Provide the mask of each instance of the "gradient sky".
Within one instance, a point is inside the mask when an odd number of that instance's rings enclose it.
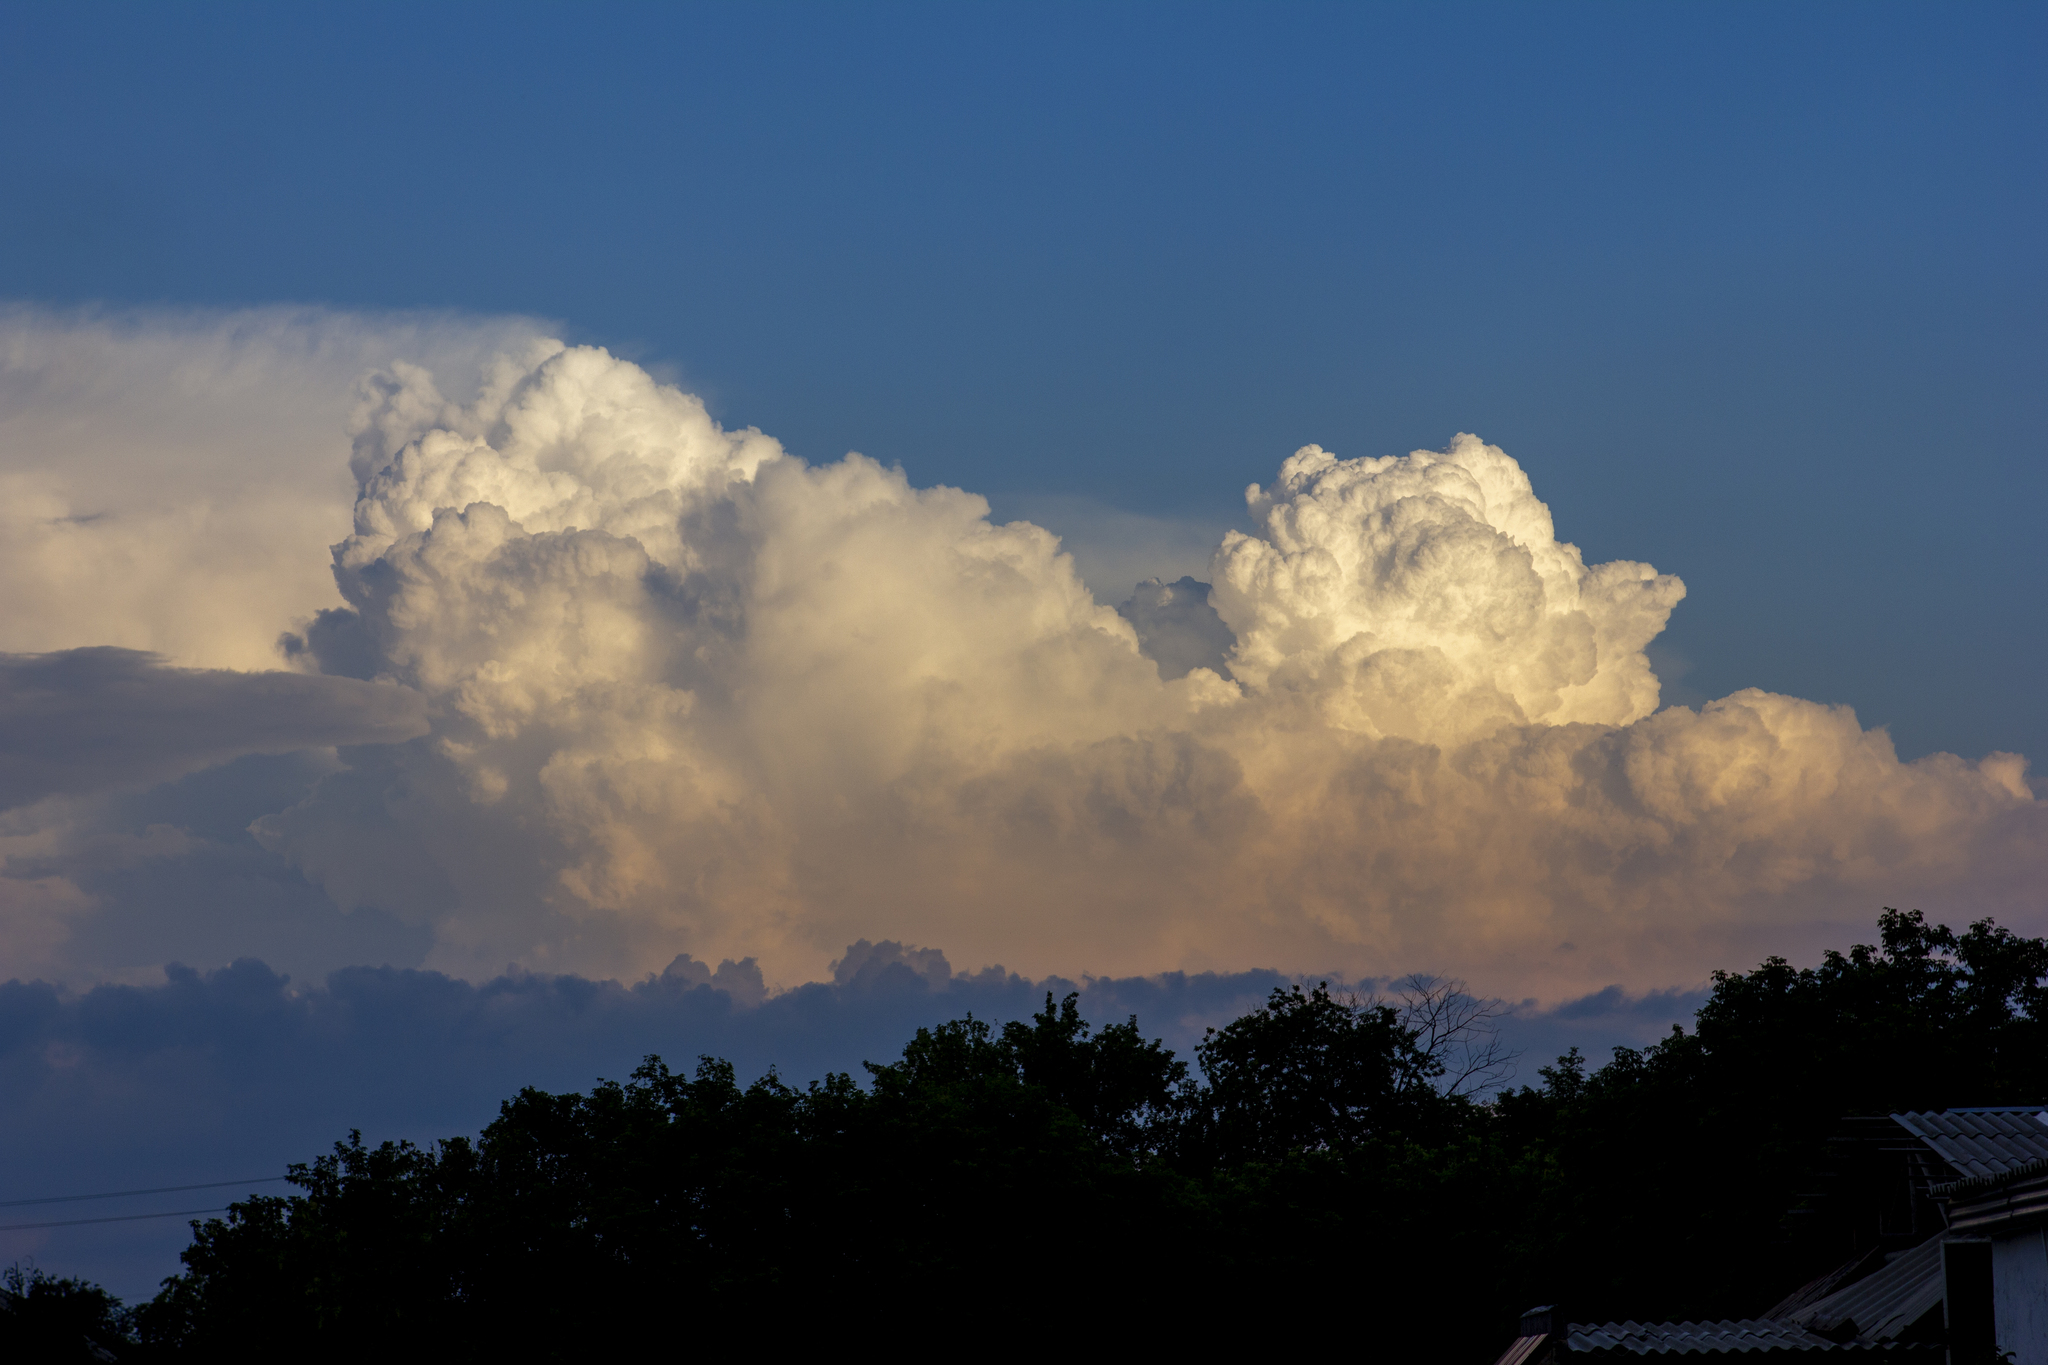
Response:
[[[1236,491],[1310,440],[1346,456],[1396,454],[1472,430],[1520,459],[1588,559],[1645,558],[1692,589],[1660,646],[1669,699],[1697,701],[1749,685],[1855,706],[1865,724],[1889,726],[1903,753],[2048,752],[2039,516],[2044,496],[2044,14],[2037,5],[1361,5],[17,6],[0,11],[0,296],[49,302],[306,303],[533,314],[683,381],[727,424],[757,424],[812,461],[857,449],[1087,541],[1108,508],[1225,526],[1242,515]]]
[[[885,1056],[916,1026],[971,1010],[1006,1017],[1067,984],[1182,1048],[1289,974],[1327,969],[1368,989],[1405,970],[1447,970],[1513,1002],[1510,1038],[1531,1057],[1646,1040],[1696,1007],[1707,972],[1868,938],[1880,903],[2047,932],[2048,805],[1993,751],[2048,756],[2048,16],[2038,5],[0,5],[0,1201],[272,1173],[356,1123],[372,1137],[446,1135],[488,1120],[497,1097],[621,1073],[649,1048],[801,1077]],[[616,403],[549,453],[583,501],[549,502],[516,453],[546,422],[458,413],[394,370],[357,422],[362,469],[348,469],[357,376],[413,361],[465,400],[495,352],[530,397]],[[782,599],[748,599],[752,652],[719,652],[688,611],[619,588],[689,555],[795,566]],[[0,1261],[29,1255],[141,1295],[174,1266],[178,1221],[0,1232]],[[1585,613],[1608,653],[1559,703],[1560,608],[1488,635],[1496,604],[1543,598],[1504,544],[1531,549],[1556,580],[1626,560]],[[1406,642],[1451,661],[1441,678],[1349,672],[1328,643],[1392,619],[1390,602],[1466,602],[1476,614]],[[456,572],[398,533],[424,535],[440,499],[483,478],[533,534]],[[664,469],[665,525],[604,482],[635,422],[667,432],[633,477]],[[1419,518],[1415,563],[1376,568],[1358,551],[1366,507]],[[1093,601],[1115,605],[1140,576],[1218,583],[1213,602],[1162,594],[1128,611],[1146,654]],[[1354,570],[1351,597],[1287,575],[1297,531]],[[1028,528],[990,528],[950,484],[1064,536],[1085,585]],[[355,499],[361,537],[340,576],[360,614],[315,628]],[[611,616],[602,632],[503,605],[519,594]],[[906,659],[968,701],[933,722]],[[890,737],[921,731],[937,759],[898,763]],[[440,595],[375,596],[427,565]],[[1446,451],[1378,474],[1339,460]],[[859,626],[852,664],[816,644]],[[1243,490],[1266,486],[1270,521],[1248,514]]]

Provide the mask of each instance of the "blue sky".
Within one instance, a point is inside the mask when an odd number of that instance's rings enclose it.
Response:
[[[360,1123],[372,1138],[472,1130],[521,1082],[565,1087],[706,1049],[798,1077],[891,1054],[911,1028],[969,1009],[1004,1017],[1071,980],[1103,1020],[1131,1011],[1176,1047],[1300,973],[1368,983],[1440,971],[1515,1004],[1507,1031],[1530,1058],[1649,1039],[1696,1006],[1709,972],[1867,939],[1880,904],[2047,933],[2048,809],[2001,751],[2048,756],[2044,421],[2048,10],[2019,4],[23,5],[0,2],[0,838],[0,1201],[270,1173]],[[0,1250],[146,1294],[183,1239],[177,1220],[0,1235]],[[1513,490],[1515,461],[1585,559],[1577,570],[1513,498],[1475,520],[1446,486]],[[1345,460],[1448,448],[1459,431],[1490,441],[1384,471],[1282,460],[1313,442]],[[943,483],[1067,537],[1085,586],[1028,529],[992,527]],[[1360,661],[1344,652],[1418,602],[1456,612]],[[1416,516],[1404,555],[1358,556],[1367,521]],[[516,394],[463,410],[490,355],[510,355]],[[859,943],[922,964],[915,980],[858,976]],[[1314,566],[1343,556],[1355,597],[1321,597]],[[607,484],[620,469],[659,488],[660,517]],[[1215,581],[1124,603],[1146,573]],[[727,975],[657,974],[681,952]],[[729,435],[755,426],[809,467]]]
[[[758,425],[814,461],[857,449],[1081,535],[1093,504],[1223,526],[1242,515],[1238,491],[1309,440],[1347,456],[1394,454],[1473,430],[1520,459],[1588,559],[1646,558],[1689,584],[1659,659],[1674,696],[1694,701],[1752,685],[1853,705],[1906,752],[2048,751],[2034,684],[2047,660],[2038,623],[2043,343],[2043,13],[2024,5],[765,6],[6,6],[0,43],[0,295],[51,302],[316,303],[534,314],[685,382],[724,422]]]

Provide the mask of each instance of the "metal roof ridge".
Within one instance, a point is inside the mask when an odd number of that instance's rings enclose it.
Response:
[[[1567,1324],[1567,1334],[1650,1335],[1665,1337],[1745,1334],[1762,1337],[1785,1336],[1806,1334],[1811,1330],[1800,1323],[1759,1318],[1737,1319],[1640,1322],[1632,1320],[1617,1322]]]
[[[1956,1180],[1928,1186],[1928,1194],[1937,1198],[1949,1198],[1979,1193],[2005,1183],[2048,1172],[2048,1156],[2034,1158],[2004,1171],[1965,1176]]]

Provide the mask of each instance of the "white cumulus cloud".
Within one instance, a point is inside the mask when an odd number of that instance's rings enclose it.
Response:
[[[1273,488],[1247,490],[1258,534],[1228,533],[1214,561],[1216,610],[1237,635],[1232,673],[1259,691],[1296,691],[1313,697],[1332,725],[1365,733],[1446,742],[1519,722],[1627,725],[1656,709],[1659,687],[1642,652],[1684,594],[1682,583],[1643,564],[1619,561],[1588,568],[1576,546],[1556,540],[1550,513],[1519,466],[1501,450],[1461,433],[1446,451],[1343,461],[1313,445],[1285,460]]]
[[[260,830],[336,894],[435,923],[445,965],[473,972],[504,956],[619,971],[660,965],[679,945],[802,974],[851,938],[886,935],[1036,970],[1133,970],[1264,961],[1366,970],[1433,962],[1483,978],[1662,979],[1771,920],[1821,913],[1864,919],[1872,896],[1985,880],[1984,854],[2032,866],[2039,817],[2016,760],[1897,762],[1887,740],[1839,709],[1758,693],[1662,713],[1645,651],[1684,589],[1642,563],[1585,564],[1508,454],[1464,435],[1443,452],[1347,461],[1308,446],[1247,498],[1256,531],[1226,535],[1211,563],[1214,592],[1141,593],[1124,616],[1097,605],[1052,536],[1028,523],[992,524],[979,497],[910,481],[862,456],[811,467],[757,433],[720,431],[698,404],[598,349],[542,349],[493,375],[472,407],[449,409],[420,370],[393,372],[358,444],[356,534],[335,550],[348,613],[325,621],[306,646],[437,698],[435,736],[394,760],[408,796],[370,804],[355,787],[392,779],[342,776]],[[1223,667],[1157,664],[1138,635],[1171,601],[1182,617],[1212,611]],[[380,840],[438,869],[432,880],[365,875],[357,850]]]
[[[1508,453],[1465,435],[1440,452],[1348,460],[1309,445],[1248,494],[1251,531],[1226,534],[1202,579],[1142,586],[1120,610],[1098,604],[1053,535],[1027,522],[994,523],[984,500],[861,457],[808,465],[756,430],[721,428],[698,401],[597,348],[564,346],[525,329],[482,358],[387,364],[355,392],[352,511],[332,515],[330,596],[236,602],[244,641],[282,632],[298,668],[399,685],[424,697],[429,734],[350,750],[301,800],[258,819],[255,836],[346,908],[374,910],[432,935],[427,964],[478,978],[512,961],[538,969],[641,974],[674,962],[757,961],[768,983],[814,978],[855,941],[933,944],[953,960],[1042,974],[1268,966],[1380,976],[1415,969],[1456,972],[1486,991],[1557,998],[1614,983],[1661,986],[1865,926],[1878,904],[1920,901],[2028,922],[2048,859],[2048,827],[2015,756],[1905,762],[1845,709],[1757,692],[1663,711],[1645,651],[1685,592],[1678,579],[1631,561],[1587,565]]]

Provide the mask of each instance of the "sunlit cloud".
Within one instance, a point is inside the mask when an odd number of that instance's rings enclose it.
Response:
[[[2048,829],[2018,756],[1898,758],[1846,709],[1757,691],[1663,710],[1647,649],[1685,593],[1678,578],[1637,562],[1584,563],[1511,455],[1465,434],[1438,451],[1355,459],[1307,445],[1247,494],[1248,525],[1215,545],[1203,577],[1136,587],[1120,610],[1100,603],[1054,535],[1030,522],[992,522],[985,501],[858,455],[811,465],[607,352],[481,324],[390,355],[354,392],[352,451],[311,441],[273,496],[305,512],[249,532],[298,587],[233,592],[258,566],[118,514],[96,536],[136,565],[164,555],[166,592],[213,593],[230,628],[146,640],[144,597],[4,642],[22,650],[144,643],[178,659],[362,680],[420,697],[427,734],[347,749],[300,799],[260,814],[254,837],[348,911],[387,916],[431,938],[424,964],[479,980],[506,965],[638,977],[676,958],[758,960],[769,986],[813,980],[857,938],[942,946],[951,960],[1044,975],[1185,969],[1457,973],[1487,992],[1561,999],[1621,982],[1636,989],[1692,982],[1820,926],[1863,926],[1877,904],[1916,898],[2027,922],[2048,864]],[[52,600],[67,588],[53,550],[4,566],[7,586]],[[142,371],[181,350],[153,335],[119,360]],[[321,499],[338,471],[354,485],[352,511]],[[31,451],[6,477],[55,479]],[[43,860],[45,896],[63,892],[61,864]],[[333,545],[318,591],[302,565]]]

